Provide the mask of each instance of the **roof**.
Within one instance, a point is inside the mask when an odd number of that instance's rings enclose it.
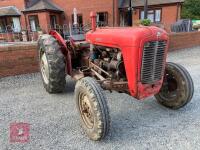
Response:
[[[0,7],[0,17],[3,16],[20,16],[21,14],[19,10],[14,6],[9,6],[5,7]]]
[[[177,3],[181,3],[185,1],[183,0],[148,0],[148,5],[159,5],[168,4]],[[129,0],[118,0],[119,8],[125,8],[129,7]],[[132,3],[133,7],[139,7],[144,6],[144,0],[132,0]]]
[[[40,11],[43,10],[55,11],[59,12],[63,12],[63,11],[60,7],[53,3],[49,0],[40,0],[32,6],[28,8],[27,8],[22,12]]]

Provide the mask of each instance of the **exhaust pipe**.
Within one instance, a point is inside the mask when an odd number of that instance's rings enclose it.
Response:
[[[93,33],[95,30],[96,32],[96,16],[97,18],[96,12],[92,12],[90,13],[91,23]]]

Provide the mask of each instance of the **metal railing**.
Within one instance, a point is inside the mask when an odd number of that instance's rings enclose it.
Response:
[[[37,41],[39,37],[42,32],[45,33],[51,30],[55,30],[61,34],[65,39],[69,38],[71,36],[79,35],[83,35],[91,29],[91,23],[87,23],[89,24],[80,25],[62,24],[64,25],[55,24],[53,27],[50,25],[49,24],[47,29],[38,28],[41,30],[35,31],[34,32],[31,30],[31,26],[21,27],[20,28],[20,29],[13,28],[13,26],[9,25],[5,27],[5,29],[0,31],[0,41],[8,42],[12,42],[25,41],[23,42],[30,41]],[[107,26],[107,23],[103,22],[98,22],[96,27],[100,27]],[[20,32],[15,32],[18,31]]]

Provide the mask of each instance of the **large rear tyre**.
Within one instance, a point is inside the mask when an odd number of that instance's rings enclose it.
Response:
[[[66,82],[65,77],[65,61],[64,56],[61,51],[60,47],[56,39],[50,35],[45,35],[41,36],[38,42],[39,52],[40,70],[43,82],[44,87],[48,93],[59,93],[63,91],[65,87]]]
[[[79,112],[81,120],[81,124],[85,132],[91,140],[98,141],[102,140],[109,132],[110,126],[110,118],[106,98],[101,88],[95,80],[89,77],[87,77],[78,81],[75,88],[75,98],[77,106],[77,108]]]
[[[162,105],[169,108],[174,109],[178,109],[184,106],[190,102],[193,96],[194,91],[194,87],[192,79],[190,75],[186,69],[182,66],[178,64],[172,63],[167,63],[164,81],[163,84],[163,85],[159,93],[156,95],[155,96],[158,102]]]

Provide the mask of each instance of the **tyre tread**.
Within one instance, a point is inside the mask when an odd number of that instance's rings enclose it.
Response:
[[[90,137],[90,135],[88,135],[90,139],[97,141],[101,140],[102,139],[109,133],[110,125],[110,118],[109,111],[106,98],[103,91],[97,82],[93,79],[89,77],[85,77],[77,82],[75,89],[76,101],[78,101],[77,97],[79,87],[85,87],[89,91],[91,99],[92,99],[94,106],[94,108],[92,108],[96,111],[96,115],[98,119],[98,121],[97,126],[98,130],[95,137]],[[77,107],[79,110],[78,106],[78,102],[77,103]],[[82,122],[83,126],[85,125]],[[83,128],[86,130],[88,129]],[[87,134],[87,131],[86,132]]]
[[[46,34],[42,36],[41,36],[38,42],[39,54],[40,57],[42,51],[45,53],[48,61],[49,69],[49,84],[45,84],[44,80],[43,82],[44,86],[47,92],[52,93],[58,93],[63,92],[64,89],[66,84],[65,75],[66,77],[65,71],[65,67],[66,65],[64,57],[60,49],[60,47],[56,39],[50,35]]]

